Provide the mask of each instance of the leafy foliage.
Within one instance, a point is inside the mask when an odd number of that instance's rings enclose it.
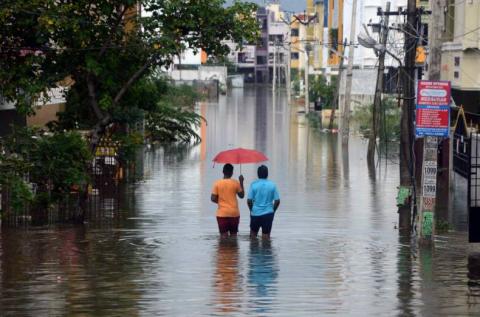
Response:
[[[221,40],[232,40],[237,43],[254,42],[258,36],[259,30],[254,14],[256,8],[254,4],[237,1],[227,8],[224,0],[199,0],[195,1],[173,0],[97,0],[68,0],[64,1],[48,0],[4,0],[0,9],[0,92],[7,100],[16,102],[16,107],[26,113],[31,112],[32,99],[44,97],[46,91],[68,78],[71,85],[67,97],[67,106],[74,109],[67,121],[67,125],[91,129],[93,145],[99,141],[101,135],[110,124],[137,120],[145,106],[143,98],[152,98],[141,92],[152,88],[146,79],[157,69],[171,64],[174,57],[187,48],[204,49],[209,55],[224,56],[229,52],[229,47]],[[135,11],[140,4],[148,14],[141,16]]]
[[[379,135],[381,141],[394,140],[398,140],[400,133],[400,110],[395,100],[390,98],[382,100],[382,104],[383,114],[381,115]],[[358,126],[360,133],[367,139],[370,135],[371,122],[373,105],[369,105],[367,106],[360,106],[356,108],[353,115],[353,119]]]
[[[324,109],[332,109],[333,101],[336,90],[336,85],[334,84],[335,80],[334,78],[332,84],[328,84],[326,78],[323,76],[310,76],[309,80],[310,84],[309,89],[309,97],[312,102],[318,100],[316,99],[321,98]]]
[[[149,137],[152,141],[163,143],[171,143],[176,142],[189,143],[193,138],[194,142],[200,142],[200,138],[194,127],[198,127],[203,119],[200,115],[193,111],[193,107],[195,102],[199,96],[190,86],[183,85],[178,87],[174,86],[170,86],[168,93],[161,98],[157,103],[155,109],[147,114],[146,121],[146,130]]]
[[[72,132],[59,133],[52,135],[42,135],[38,130],[27,128],[16,129],[14,134],[1,142],[0,163],[0,185],[10,190],[11,204],[14,211],[19,211],[31,200],[34,204],[36,200],[46,198],[38,196],[34,197],[26,180],[37,184],[43,193],[48,193],[47,197],[49,203],[59,200],[74,185],[83,186],[88,180],[87,165],[91,157],[89,149],[86,143],[78,133]]]
[[[63,133],[57,133],[51,136],[45,136],[38,138],[38,144],[36,150],[31,153],[30,159],[33,164],[30,174],[33,180],[40,184],[47,184],[49,190],[55,193],[62,194],[69,191],[72,185],[84,185],[88,182],[87,165],[91,157],[90,152],[86,143],[78,133],[74,132],[65,132]]]

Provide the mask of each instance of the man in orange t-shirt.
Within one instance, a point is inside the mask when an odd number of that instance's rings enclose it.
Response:
[[[230,164],[225,164],[223,170],[224,178],[216,181],[213,186],[211,197],[211,201],[219,205],[216,213],[219,230],[222,237],[228,236],[228,234],[233,235],[237,235],[240,216],[237,197],[244,198],[244,185],[243,187],[244,177],[240,174],[239,181],[232,179],[234,167]]]

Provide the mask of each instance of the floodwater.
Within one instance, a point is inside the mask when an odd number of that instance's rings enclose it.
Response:
[[[395,200],[399,166],[395,159],[383,160],[374,175],[368,172],[365,161],[366,142],[353,136],[347,150],[338,147],[337,136],[315,131],[306,125],[304,115],[287,106],[283,94],[273,99],[267,87],[232,91],[218,103],[200,103],[198,110],[209,122],[199,129],[204,141],[199,146],[172,146],[145,152],[143,164],[144,180],[126,188],[125,202],[119,212],[106,212],[102,221],[92,221],[83,226],[68,226],[52,228],[2,229],[0,233],[0,316],[327,316],[480,316],[480,276],[468,270],[468,257],[476,250],[467,244],[465,232],[453,232],[437,238],[435,249],[412,247],[409,238],[398,233]],[[241,200],[240,235],[235,239],[219,240],[214,205],[209,201],[212,182],[221,176],[221,166],[213,166],[212,159],[217,152],[234,147],[255,148],[269,156],[270,178],[278,184],[282,202],[275,218],[271,241],[250,240],[246,202]],[[242,165],[247,187],[255,178],[256,165]]]

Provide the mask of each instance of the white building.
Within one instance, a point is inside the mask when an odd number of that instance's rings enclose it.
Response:
[[[283,12],[281,12],[278,4],[271,4],[267,6],[268,14],[268,29],[269,45],[268,49],[269,53],[269,57],[268,62],[271,81],[273,78],[273,66],[277,68],[276,72],[277,79],[285,83],[287,68],[288,70],[289,57],[290,29],[288,24],[283,21]],[[274,54],[276,54],[276,58],[274,60]]]
[[[371,27],[367,24],[374,23],[372,24],[380,23],[381,19],[377,14],[379,6],[385,12],[387,0],[357,0],[356,35],[352,42],[358,43],[357,36],[361,33],[365,33],[363,25],[367,25],[368,30],[373,37],[378,40],[378,33],[373,33]],[[354,58],[354,65],[364,68],[374,68],[377,64],[378,58],[372,49],[366,48],[359,45],[355,47]],[[350,43],[350,34],[352,23],[352,1],[344,1],[344,11],[343,15],[344,35]],[[392,52],[397,53],[401,56],[401,52],[403,49],[399,43],[403,43],[403,35],[400,31],[390,30],[389,37],[387,45]],[[398,11],[399,7],[406,8],[407,4],[407,0],[390,0],[390,11]],[[389,26],[396,27],[403,23],[403,16],[396,16],[394,15],[389,17]],[[387,55],[385,64],[387,67],[391,65],[397,65],[394,59]],[[345,53],[348,57],[348,46]]]

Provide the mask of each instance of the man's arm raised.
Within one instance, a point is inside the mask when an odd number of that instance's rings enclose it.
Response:
[[[239,178],[240,185],[241,191],[240,190],[237,194],[239,198],[243,199],[245,195],[244,186],[244,179],[243,175],[240,175]]]

